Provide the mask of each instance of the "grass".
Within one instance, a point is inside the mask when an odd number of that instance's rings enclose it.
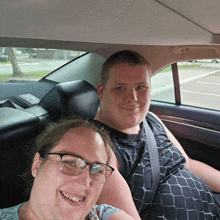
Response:
[[[191,68],[197,67],[202,65],[200,64],[191,64],[189,65],[178,65],[178,70],[182,69]],[[171,66],[171,65],[167,67],[160,71],[161,72],[159,73],[164,72],[172,71]]]
[[[13,77],[12,74],[0,74],[0,82],[3,82],[11,80],[31,80],[40,79],[49,74],[52,71],[37,71],[35,72],[28,72],[24,73],[24,76],[22,77]]]
[[[11,64],[11,62],[9,61],[5,62],[0,62],[0,64]]]

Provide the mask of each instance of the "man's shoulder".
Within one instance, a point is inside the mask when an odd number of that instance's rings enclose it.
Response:
[[[152,130],[154,128],[162,130],[165,132],[165,128],[164,125],[160,119],[153,113],[149,111],[148,112],[146,116],[146,119]]]
[[[148,112],[146,116],[146,120],[152,121],[152,122],[160,124],[160,122],[157,116],[153,113],[149,111]]]

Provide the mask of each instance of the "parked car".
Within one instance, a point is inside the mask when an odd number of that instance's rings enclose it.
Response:
[[[194,60],[194,62],[198,62],[207,63],[219,63],[220,61],[219,59],[204,59],[200,60]]]
[[[21,175],[27,169],[30,149],[36,136],[40,133],[50,124],[71,113],[77,114],[90,118],[94,117],[99,107],[99,103],[96,93],[96,87],[100,79],[101,66],[109,55],[119,50],[130,49],[138,52],[145,56],[151,66],[152,76],[152,100],[150,110],[158,116],[175,136],[182,145],[190,157],[204,162],[220,170],[220,148],[219,144],[220,136],[220,69],[218,65],[212,66],[204,66],[199,63],[188,62],[188,60],[209,60],[220,62],[220,28],[219,24],[220,16],[220,4],[218,0],[204,0],[198,5],[198,1],[164,0],[130,1],[117,0],[109,1],[98,0],[70,1],[28,1],[22,0],[15,3],[11,1],[1,1],[0,14],[1,21],[0,26],[0,47],[46,49],[50,51],[62,51],[62,57],[54,57],[52,53],[47,57],[40,58],[34,55],[35,59],[31,58],[27,55],[20,54],[15,58],[22,74],[18,75],[14,74],[11,63],[0,64],[0,157],[1,164],[0,169],[1,192],[0,207],[8,207],[24,201],[23,193],[26,187]],[[63,98],[70,92],[73,99],[71,106],[65,106]],[[73,55],[73,60],[67,60]],[[71,52],[69,56],[65,51]]]

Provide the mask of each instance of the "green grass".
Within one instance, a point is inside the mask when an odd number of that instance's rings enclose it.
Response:
[[[22,77],[13,77],[12,74],[0,74],[0,82],[3,82],[11,80],[25,80],[36,79],[40,79],[49,74],[52,71],[38,71],[34,72],[28,72],[24,73],[24,76]]]
[[[9,61],[5,62],[0,62],[0,64],[11,64],[11,62]]]
[[[196,67],[201,66],[201,64],[191,64],[189,65],[178,65],[178,69],[195,68],[193,67]],[[162,72],[166,72],[171,71],[171,65],[167,67],[160,71],[160,74]]]

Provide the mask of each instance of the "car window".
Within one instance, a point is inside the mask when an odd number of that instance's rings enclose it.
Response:
[[[193,62],[194,64],[199,66],[186,70],[183,69],[179,70],[180,85],[181,99],[181,103],[186,105],[190,105],[200,107],[209,108],[213,109],[220,110],[220,63],[216,60],[198,60]],[[179,66],[182,63],[178,63]]]
[[[183,105],[187,105],[218,110],[220,110],[220,60],[216,59],[210,59],[208,60],[197,60],[181,62],[177,62],[179,80],[180,88],[180,103]],[[152,78],[152,100],[162,101],[165,102],[176,103],[174,87],[171,65],[156,74]],[[159,73],[166,72],[166,74],[161,74]]]
[[[39,48],[20,48],[4,47],[0,47],[0,82],[12,81],[13,80],[37,81],[44,77],[56,69],[74,59],[84,54],[85,52],[78,51],[64,50],[51,49]]]
[[[171,66],[168,66],[156,74],[151,78],[152,90],[152,99],[154,100],[166,102],[175,103],[174,88],[172,71]]]

